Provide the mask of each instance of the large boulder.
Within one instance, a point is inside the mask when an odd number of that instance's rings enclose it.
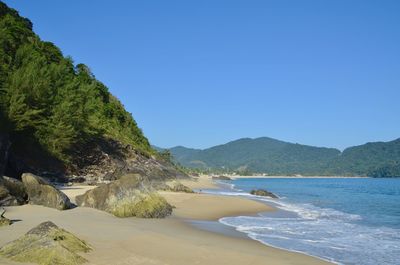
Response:
[[[174,182],[170,184],[166,184],[161,190],[176,192],[190,193],[194,193],[194,191],[190,188],[189,187],[182,184],[183,183],[176,182]]]
[[[28,195],[28,199],[30,204],[41,205],[48,207],[55,208],[59,210],[63,210],[71,208],[71,203],[68,197],[63,193],[44,179],[38,176],[36,176],[30,173],[24,173],[22,176],[22,181],[26,189]]]
[[[21,205],[25,203],[26,203],[27,196],[25,188],[22,182],[16,179],[11,178],[4,176],[0,178],[0,206],[12,206]]]
[[[172,206],[162,197],[151,190],[141,176],[137,174],[123,175],[120,179],[108,184],[104,184],[81,195],[76,197],[76,202],[78,206],[86,207],[90,207],[109,212],[118,217],[132,217],[132,216],[144,218],[162,218],[172,214]]]
[[[262,196],[274,198],[278,198],[278,196],[277,196],[271,192],[268,191],[263,189],[256,189],[258,190],[253,190],[249,193],[253,194],[251,195]]]
[[[44,222],[34,228],[18,239],[7,244],[0,249],[0,256],[19,262],[36,263],[42,265],[52,265],[56,264],[61,265],[78,265],[86,262],[86,259],[79,255],[80,252],[88,252],[92,249],[88,244],[74,235],[51,222]]]

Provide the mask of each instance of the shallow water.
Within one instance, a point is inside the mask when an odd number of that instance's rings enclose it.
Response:
[[[343,264],[370,265],[374,264],[391,265],[400,264],[400,179],[344,178],[276,178],[272,179],[242,179],[226,182],[232,184],[232,189],[228,188],[218,191],[208,191],[214,193],[220,193],[228,195],[243,196],[265,201],[278,207],[281,211],[270,213],[265,213],[255,217],[232,217],[222,218],[219,222],[234,227],[239,231],[245,232],[249,236],[266,244],[281,248],[302,252],[325,259]],[[276,200],[249,195],[248,192],[254,188],[264,188],[277,194],[281,199]]]

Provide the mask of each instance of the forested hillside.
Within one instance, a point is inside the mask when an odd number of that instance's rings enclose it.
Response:
[[[272,174],[319,174],[321,168],[331,160],[339,156],[340,151],[332,148],[322,148],[290,143],[266,137],[256,139],[244,138],[221,145],[202,150],[188,149],[182,147],[170,148],[172,154],[178,162],[187,167],[212,168],[225,168],[233,170],[244,170],[254,172],[264,172]]]
[[[202,150],[185,148],[186,147],[176,147],[169,149],[176,161],[186,167],[193,168],[238,171],[242,171],[262,173],[267,173],[273,175],[281,174],[286,175],[300,174],[307,175],[338,175],[386,177],[394,176],[400,176],[400,139],[388,142],[366,143],[368,144],[348,148],[341,152],[336,149],[315,147],[298,144],[289,143],[265,137],[254,139],[247,138],[234,141],[221,145]]]
[[[61,52],[53,43],[42,41],[32,30],[32,23],[27,19],[20,17],[17,12],[0,3],[0,73],[2,129],[29,137],[37,141],[52,154],[63,160],[67,160],[69,151],[73,146],[93,137],[106,135],[134,146],[144,152],[151,152],[150,146],[130,114],[126,112],[121,103],[109,93],[107,87],[97,80],[86,65],[82,64],[74,65],[72,58],[65,58]]]
[[[145,157],[157,156],[157,152],[151,148],[150,144],[137,125],[131,114],[127,112],[121,102],[110,93],[107,87],[98,80],[85,64],[75,64],[70,57],[65,57],[57,46],[50,42],[41,40],[32,30],[33,25],[30,20],[19,16],[18,12],[8,7],[0,1],[0,132],[12,141],[9,154],[12,159],[8,163],[13,170],[23,170],[41,167],[43,171],[74,171],[88,166],[92,163],[99,163],[112,155],[121,160],[120,167],[128,168],[122,162],[127,154],[139,154]],[[12,175],[22,172],[7,172]]]
[[[387,142],[379,142],[367,143],[363,145],[348,148],[344,150],[340,157],[331,162],[329,166],[329,171],[335,174],[369,175],[370,176],[382,177],[395,176],[400,176],[400,139]]]

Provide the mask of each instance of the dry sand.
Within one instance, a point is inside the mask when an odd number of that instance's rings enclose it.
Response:
[[[271,210],[271,208],[258,202],[232,197],[199,194],[171,193],[162,193],[172,203],[177,207],[172,217],[164,219],[156,219],[117,218],[107,213],[93,209],[79,207],[71,210],[61,211],[40,206],[27,205],[16,207],[8,207],[7,217],[18,221],[11,226],[0,228],[0,246],[19,237],[35,226],[44,221],[50,220],[88,242],[95,249],[90,253],[82,255],[89,260],[88,264],[107,265],[128,265],[142,264],[159,265],[163,264],[172,265],[203,264],[255,265],[259,264],[280,265],[313,265],[330,263],[305,255],[269,247],[253,240],[227,236],[197,229],[183,220],[188,219],[215,220],[220,217],[229,215],[252,214],[258,212]],[[76,195],[88,188],[77,187],[67,189],[66,193],[70,195]],[[0,258],[0,265],[14,265],[22,263],[14,263]],[[192,187],[199,183],[184,183]]]
[[[184,185],[188,186],[193,189],[216,189],[219,187],[213,181],[211,176],[207,175],[202,175],[199,177],[195,177],[190,180],[180,180],[179,182],[183,184]]]

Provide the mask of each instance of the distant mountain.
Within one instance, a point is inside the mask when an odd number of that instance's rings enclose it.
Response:
[[[205,169],[209,168],[214,169],[245,170],[253,172],[261,172],[271,174],[291,174],[314,175],[364,175],[379,176],[396,175],[400,166],[400,139],[385,143],[383,142],[369,143],[359,146],[351,147],[341,152],[337,149],[332,148],[316,147],[286,142],[266,137],[253,139],[245,138],[202,150],[186,148],[181,146],[171,148],[170,151],[178,163],[186,167]]]
[[[400,138],[395,140],[387,142],[373,142],[358,146],[346,148],[341,155],[329,164],[329,171],[336,174],[355,175],[367,175],[379,177],[400,175]]]
[[[180,164],[187,167],[212,168],[225,168],[235,170],[247,170],[255,172],[265,172],[273,174],[319,174],[321,167],[326,165],[331,160],[337,158],[340,154],[339,150],[331,148],[322,148],[290,143],[265,137],[255,139],[245,138],[203,150],[189,149],[182,147],[175,147],[170,149],[171,153]]]

